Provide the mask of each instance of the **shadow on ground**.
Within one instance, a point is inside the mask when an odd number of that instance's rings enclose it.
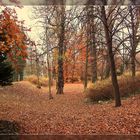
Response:
[[[13,121],[12,122],[10,121],[4,120],[0,120],[0,140],[19,140],[19,138],[18,134],[20,134],[20,127],[17,122]]]

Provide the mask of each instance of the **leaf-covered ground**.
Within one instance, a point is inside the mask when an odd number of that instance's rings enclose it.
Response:
[[[0,88],[0,120],[4,120],[15,121],[19,123],[21,127],[21,134],[28,134],[140,134],[140,95],[138,95],[122,100],[122,107],[116,108],[114,106],[114,102],[111,102],[99,104],[88,104],[84,102],[84,93],[82,93],[83,89],[83,84],[66,84],[65,89],[65,95],[55,95],[55,88],[53,88],[53,92],[54,100],[48,100],[48,96],[47,89],[43,88],[44,89],[38,89],[30,83],[26,82],[20,82],[13,85],[9,87]]]

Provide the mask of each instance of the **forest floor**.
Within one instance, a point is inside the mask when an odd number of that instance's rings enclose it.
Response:
[[[66,84],[65,86],[64,95],[55,95],[55,89],[53,86],[53,93],[54,99],[50,100],[48,98],[48,93],[46,88],[38,89],[34,86],[28,82],[23,81],[23,82],[14,83],[14,85],[8,87],[0,88],[0,120],[4,120],[15,121],[20,124],[21,128],[21,134],[28,134],[140,134],[140,95],[136,95],[122,100],[122,106],[118,108],[114,108],[114,101],[104,102],[97,104],[93,104],[85,103],[84,99],[83,86],[82,84]]]

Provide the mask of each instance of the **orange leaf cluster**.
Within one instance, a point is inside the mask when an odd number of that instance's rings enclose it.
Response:
[[[27,45],[26,47],[28,41],[27,37],[24,32],[29,30],[25,28],[23,24],[24,22],[18,20],[18,18],[15,10],[9,8],[5,8],[2,12],[0,16],[0,51],[4,53],[7,52],[10,59],[11,60],[15,62],[18,57],[25,59],[27,58]]]

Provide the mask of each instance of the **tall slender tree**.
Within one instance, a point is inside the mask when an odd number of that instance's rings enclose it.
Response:
[[[101,15],[104,27],[105,35],[107,46],[109,59],[111,71],[112,84],[113,86],[115,97],[115,106],[117,107],[121,106],[121,102],[120,93],[118,82],[117,80],[116,69],[114,57],[113,51],[112,38],[112,33],[110,31],[110,26],[107,24],[110,22],[108,22],[105,8],[106,2],[102,3],[105,5],[101,6]]]
[[[64,45],[65,35],[65,7],[64,0],[61,6],[60,4],[60,23],[59,36],[58,51],[58,73],[57,88],[57,92],[55,93],[59,94],[63,94],[64,82],[64,74],[63,70],[64,56],[64,49],[65,45],[64,47],[65,43]]]

